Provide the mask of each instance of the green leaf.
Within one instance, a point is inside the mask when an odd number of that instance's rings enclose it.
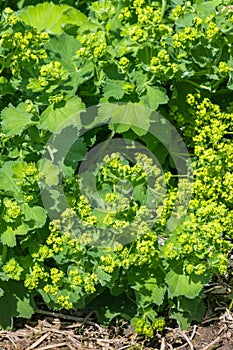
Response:
[[[21,135],[21,134],[25,128],[32,125],[36,123],[32,120],[33,115],[32,114],[25,111],[25,103],[21,103],[16,107],[15,107],[11,104],[3,110],[1,114],[2,120],[2,126],[3,132],[7,135],[5,136]]]
[[[12,227],[8,226],[6,230],[2,233],[1,238],[1,242],[9,247],[14,247],[16,244],[16,235],[26,235],[29,229],[28,225],[27,225],[24,223],[21,224],[21,225],[14,229]]]
[[[64,106],[56,106],[53,104],[47,107],[45,111],[42,113],[40,123],[39,121],[39,126],[43,129],[48,130],[52,132],[54,132],[61,127],[64,127],[68,125],[72,125],[72,117],[74,122],[79,124],[81,125],[80,117],[80,113],[79,112],[84,109],[84,105],[79,97],[76,96],[71,98],[67,101],[66,102]]]
[[[199,16],[203,18],[204,19],[212,14],[216,15],[216,7],[220,4],[222,4],[222,0],[213,0],[211,1],[206,1],[200,2],[198,1],[197,3],[193,4],[193,6],[196,10]]]
[[[12,328],[13,324],[13,317],[24,317],[29,318],[32,316],[34,309],[34,304],[32,299],[27,290],[20,281],[18,282],[9,280],[6,283],[0,282],[0,286],[4,291],[4,295],[0,297],[0,328],[7,329]]]
[[[188,313],[189,315],[190,321],[194,320],[199,321],[201,321],[202,316],[203,317],[205,310],[205,305],[203,300],[203,296],[199,296],[192,300],[189,299],[184,297],[180,297],[179,300],[179,308],[178,306],[179,311]]]
[[[211,68],[212,64],[211,61],[212,63],[214,59],[217,55],[216,53],[214,54],[213,50],[210,49],[210,48],[203,46],[204,45],[200,43],[190,50],[191,52],[192,57],[195,63],[196,63],[202,68],[206,67],[207,68]]]
[[[25,318],[29,318],[33,315],[34,311],[34,310],[31,304],[29,299],[25,297],[24,296],[21,300],[18,296],[17,298],[17,312],[19,316]]]
[[[166,104],[168,101],[169,100],[167,95],[166,93],[166,89],[157,87],[156,86],[154,87],[147,85],[146,84],[147,93],[144,98],[145,101],[148,107],[154,110],[156,110],[160,104]]]
[[[133,191],[133,197],[135,201],[139,201],[142,205],[145,205],[147,197],[147,189],[146,189],[144,184],[141,184],[134,186]]]
[[[50,57],[55,60],[60,62],[64,68],[70,75],[70,79],[66,82],[64,84],[67,95],[71,96],[76,94],[77,86],[86,81],[86,78],[92,76],[94,71],[94,67],[91,61],[84,63],[82,59],[73,59],[77,55],[77,51],[81,46],[80,42],[75,38],[64,33],[63,34],[51,38],[45,45],[46,50],[49,51]]]
[[[1,234],[1,240],[2,244],[9,246],[7,247],[12,247],[16,246],[16,238],[13,230],[10,226],[8,229]]]
[[[169,318],[175,319],[180,327],[183,329],[188,329],[190,325],[190,323],[191,323],[189,318],[187,314],[179,312],[171,312],[169,316],[171,317]]]
[[[0,79],[0,96],[3,96],[7,94],[13,94],[15,91],[11,84],[8,81],[5,77],[1,76]]]
[[[104,104],[100,106],[99,110],[99,114],[98,118],[100,122],[106,122],[108,121],[110,125],[110,129],[114,130],[118,133],[122,133],[132,129],[137,135],[141,136],[147,133],[150,125],[150,119],[151,111],[143,106],[137,104],[129,103],[127,104]]]
[[[78,139],[71,147],[68,152],[65,158],[64,163],[66,166],[70,166],[74,169],[76,169],[78,165],[78,161],[83,160],[86,154],[87,154],[87,150],[86,145],[82,139]]]
[[[110,294],[108,290],[105,290],[102,294],[96,297],[88,306],[90,308],[94,310],[97,314],[98,320],[103,324],[108,324],[114,318],[119,315],[126,319],[130,319],[135,315],[137,310],[136,308],[136,304],[129,300],[125,294],[122,294],[120,298],[119,297],[115,297]]]
[[[203,285],[200,281],[194,282],[191,278],[191,277],[186,275],[180,274],[178,274],[172,270],[167,274],[165,279],[168,286],[168,291],[169,295],[171,298],[176,297],[182,296],[182,295],[188,298],[194,298],[199,294],[203,287]]]
[[[44,226],[47,217],[45,209],[41,207],[37,206],[31,207],[26,203],[25,202],[22,206],[22,211],[24,214],[27,221],[29,220],[33,220],[35,223],[35,227],[40,227]]]
[[[118,80],[116,80],[106,79],[103,91],[104,91],[104,95],[109,97],[113,97],[116,99],[121,99],[124,95],[125,91],[124,90],[124,81]]]
[[[0,189],[6,192],[6,193],[11,192],[17,194],[20,192],[20,188],[17,184],[13,177],[14,172],[13,172],[12,168],[17,162],[10,161],[5,163],[4,163],[1,169],[0,170]]]
[[[106,273],[104,270],[99,267],[96,269],[96,273],[99,281],[102,286],[105,286],[106,284],[106,283],[110,282],[112,278],[110,274]]]
[[[59,178],[58,177],[59,173],[59,169],[53,164],[53,162],[45,158],[44,158],[39,161],[39,172],[40,178],[42,182],[49,186],[57,185],[58,183]]]
[[[139,282],[142,282],[140,283],[136,281],[135,286],[131,287],[136,291],[136,296],[138,305],[142,308],[143,308],[147,307],[153,303],[157,305],[162,305],[164,298],[165,293],[166,291],[166,287],[159,285],[157,279],[153,277],[152,277],[148,279],[147,280],[143,279]]]
[[[82,13],[76,9],[70,6],[66,5],[58,5],[51,2],[47,2],[39,4],[35,6],[29,6],[22,9],[18,14],[19,18],[27,24],[36,27],[38,31],[43,31],[45,30],[55,34],[59,34],[63,32],[62,27],[66,24],[76,24],[80,26],[83,22],[87,20],[86,16]]]
[[[76,39],[70,36],[65,33],[60,34],[62,35],[52,37],[45,45],[46,51],[47,49],[50,53],[50,57],[55,60],[59,61],[66,70],[71,73],[72,72],[77,72],[77,65],[73,58],[76,54],[78,49],[80,49],[81,45],[81,43]]]
[[[180,16],[179,17],[176,21],[176,26],[183,27],[191,27],[193,24],[193,18],[195,17],[195,13],[186,13]]]

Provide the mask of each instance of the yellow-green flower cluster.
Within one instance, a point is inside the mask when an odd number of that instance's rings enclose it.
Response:
[[[37,180],[38,182],[38,170],[35,164],[36,163],[31,162],[30,163],[26,163],[25,166],[25,170],[24,168],[25,174],[24,176],[25,178],[30,177],[34,177],[36,182]]]
[[[161,317],[155,318],[153,322],[152,322],[146,317],[140,317],[142,318],[137,318],[136,325],[135,323],[134,331],[139,334],[143,334],[146,335],[147,338],[151,338],[154,336],[154,332],[162,332],[165,326],[165,322],[164,318]]]
[[[233,114],[220,111],[220,107],[206,98],[200,101],[200,96],[188,94],[187,101],[192,109],[196,124],[195,129],[196,135],[193,137],[195,158],[193,162],[193,173],[195,177],[193,185],[194,191],[194,196],[190,203],[190,210],[192,211],[183,223],[184,232],[177,236],[177,246],[180,254],[190,256],[185,265],[186,273],[199,275],[204,274],[210,266],[222,274],[226,271],[228,263],[226,255],[231,248],[231,244],[228,237],[232,237],[233,231],[232,227],[233,219],[233,215],[231,207],[233,198],[232,194],[233,188],[233,159],[232,152],[233,150],[231,136],[233,128]]]
[[[98,282],[98,278],[96,274],[95,273],[91,273],[87,272],[85,275],[84,279],[83,277],[84,284],[84,288],[85,292],[90,293],[94,293],[96,290],[95,286]]]
[[[52,295],[50,296],[55,296],[57,295],[59,291],[59,287],[55,285],[49,284],[47,284],[43,287],[43,291],[46,293]]]
[[[12,257],[3,267],[3,271],[9,279],[10,278],[19,281],[21,276],[21,274],[23,271],[23,269],[17,261],[13,258]]]
[[[80,216],[80,218],[92,226],[96,225],[97,223],[97,219],[95,215],[93,215],[93,210],[87,198],[83,195],[81,195],[77,200],[75,207],[77,209],[78,213]]]
[[[106,254],[108,255],[103,256],[105,255],[100,256],[101,266],[101,268],[105,271],[109,273],[113,273],[114,270],[117,264],[117,262],[111,254]]]
[[[15,200],[6,197],[5,199],[4,197],[3,203],[5,208],[3,218],[5,222],[11,223],[15,221],[21,214],[21,209],[20,207]]]
[[[72,308],[73,306],[74,305],[70,302],[69,297],[70,296],[59,295],[61,296],[58,296],[56,300],[57,304],[58,304],[63,308],[68,310]]]
[[[107,43],[105,33],[101,31],[97,31],[99,32],[84,34],[82,37],[78,38],[82,44],[83,45],[77,52],[77,58],[82,57],[98,59],[105,55],[107,46]]]
[[[53,257],[53,250],[46,245],[42,245],[36,252],[32,253],[32,256],[35,260],[40,261],[44,261],[46,259]]]
[[[50,272],[50,276],[51,280],[54,285],[60,284],[60,283],[62,280],[64,276],[64,272],[60,270],[59,270],[56,268],[51,268]]]
[[[214,38],[219,32],[220,29],[219,29],[215,23],[211,22],[210,22],[207,28],[206,32],[206,36],[208,40],[210,40]]]
[[[149,231],[147,234],[142,235],[142,237],[136,241],[135,246],[135,252],[131,259],[130,260],[132,259],[133,264],[137,266],[144,265],[149,265],[155,261],[158,251],[157,247],[158,245],[158,239],[157,235],[154,234],[153,231]]]
[[[116,183],[120,180],[118,179],[128,180],[132,182],[133,183],[139,179],[144,178],[146,179],[146,175],[147,175],[144,169],[142,162],[141,163],[137,162],[135,165],[131,166],[128,164],[123,164],[122,159],[119,153],[114,153],[110,156],[108,155],[104,157],[103,163],[104,163],[100,168],[100,172],[102,173],[104,180],[108,181],[111,180]]]
[[[64,95],[61,93],[54,95],[49,97],[49,100],[48,100],[50,104],[54,104],[55,102],[55,104],[60,102],[64,99]]]
[[[122,8],[118,18],[121,22],[121,36],[126,39],[126,38],[130,39],[134,43],[138,45],[149,42],[147,40],[155,40],[159,42],[161,40],[161,46],[166,44],[160,39],[162,36],[167,37],[172,34],[173,28],[163,23],[162,22],[163,11],[162,10],[158,3],[149,4],[145,1],[134,1],[132,6],[126,6]]]
[[[125,73],[129,68],[130,65],[130,61],[127,57],[123,56],[119,59],[118,64],[118,69],[121,73]]]
[[[2,13],[5,24],[9,24],[11,26],[15,25],[18,21],[18,17],[14,14],[14,12],[10,7],[6,7],[3,12],[4,13]]]
[[[162,203],[162,210],[159,219],[159,223],[163,226],[165,226],[167,224],[167,220],[170,214],[174,207],[177,200],[178,195],[177,190],[176,188],[172,189],[169,189],[167,194]]]
[[[193,43],[194,42],[198,39],[199,39],[200,34],[196,28],[188,27],[186,27],[182,30],[181,30],[173,35],[173,44],[174,48],[180,48],[185,49],[187,45],[191,42]]]
[[[165,49],[161,49],[158,53],[156,57],[152,57],[152,58],[150,62],[150,69],[153,73],[156,76],[160,77],[161,80],[167,79],[165,78],[169,75],[169,79],[173,77],[176,72],[177,74],[178,70],[178,65],[170,60],[169,52]]]
[[[26,87],[34,92],[40,92],[45,90],[48,92],[52,92],[57,86],[57,84],[61,82],[66,80],[68,76],[67,72],[63,67],[60,62],[56,61],[52,61],[47,64],[41,66],[39,70],[39,74],[38,78],[31,78],[29,79],[29,83]],[[50,96],[49,102],[52,103],[56,103],[60,102],[63,98],[63,94],[59,93],[54,96]]]
[[[123,85],[124,90],[126,94],[130,94],[134,91],[135,87],[135,84],[127,82],[126,81]]]
[[[50,224],[50,232],[51,232],[46,241],[46,243],[50,248],[50,253],[52,249],[52,252],[56,253],[61,252],[64,250],[64,246],[69,240],[69,236],[65,234],[62,234],[61,236],[60,226],[60,222],[55,220],[53,220]]]
[[[24,283],[25,287],[32,290],[38,288],[40,282],[44,283],[45,281],[46,283],[49,277],[49,273],[45,271],[45,268],[36,263],[30,270],[30,273],[26,275],[26,277]]]
[[[77,286],[81,286],[83,282],[83,279],[79,272],[80,271],[76,268],[77,269],[73,269],[69,270],[68,275],[68,280],[71,286],[71,287],[75,289]]]
[[[18,20],[13,13],[9,13],[2,23],[7,29],[6,31],[1,34],[0,41],[1,48],[5,51],[4,56],[6,57],[5,62],[3,59],[2,62],[1,72],[6,68],[10,69],[13,75],[19,75],[22,70],[29,66],[33,66],[38,64],[40,60],[44,60],[47,56],[47,54],[44,48],[44,44],[49,38],[48,34],[44,32],[40,33],[35,29],[32,28],[28,29],[22,25],[18,31],[14,27]]]

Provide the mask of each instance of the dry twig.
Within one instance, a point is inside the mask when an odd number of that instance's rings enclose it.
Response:
[[[219,336],[218,337],[213,340],[213,341],[203,348],[200,350],[209,350],[215,345],[216,346],[219,342],[220,344],[221,338]]]
[[[25,350],[30,350],[34,349],[46,339],[49,335],[49,333],[46,333],[41,337],[29,347]]]

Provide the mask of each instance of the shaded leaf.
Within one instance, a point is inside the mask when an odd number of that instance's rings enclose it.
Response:
[[[103,293],[95,298],[92,303],[87,306],[96,311],[99,321],[104,324],[108,324],[113,318],[119,315],[126,319],[130,319],[135,315],[137,311],[136,306],[131,300],[129,300],[125,294],[122,294],[120,298],[119,297],[115,297],[110,294],[108,290],[105,290]]]
[[[78,165],[78,161],[83,160],[87,152],[86,144],[85,144],[83,140],[79,139],[71,146],[65,158],[64,164],[67,166],[71,166],[74,169],[76,169]]]
[[[144,308],[154,303],[157,305],[162,305],[166,289],[167,288],[161,285],[158,285],[158,282],[156,278],[151,277],[151,278],[141,281],[141,283],[136,282],[135,286],[131,287],[136,291],[137,302],[140,307]]]
[[[146,84],[147,93],[144,98],[145,101],[149,108],[156,110],[160,104],[164,104],[168,102],[168,97],[164,88],[154,87],[147,85]]]
[[[27,290],[20,281],[18,282],[10,280],[6,282],[0,282],[0,286],[4,291],[4,295],[0,297],[0,328],[7,329],[11,329],[13,325],[13,317],[24,317],[29,318],[32,316],[34,309],[34,304],[32,299],[29,295]]]

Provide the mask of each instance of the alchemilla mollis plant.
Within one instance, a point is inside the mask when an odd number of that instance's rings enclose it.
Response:
[[[13,317],[30,317],[36,310],[35,298],[40,296],[51,310],[86,308],[94,309],[101,322],[107,323],[116,317],[129,319],[137,332],[152,338],[155,332],[162,331],[168,319],[174,319],[185,329],[193,321],[200,321],[205,311],[205,288],[214,276],[225,274],[229,265],[228,256],[232,248],[233,208],[233,148],[232,144],[233,122],[232,97],[233,82],[233,11],[230,1],[136,0],[108,1],[49,1],[8,1],[8,8],[1,4],[0,41],[0,136],[0,328],[10,328],[13,324]],[[78,130],[77,139],[63,156],[61,175],[57,156],[66,142],[56,142],[56,135],[70,138],[66,131],[73,123]],[[179,151],[181,138],[187,148],[190,160],[182,175],[176,165],[185,161],[188,155]],[[97,146],[98,151],[90,159],[97,166],[85,172],[80,171],[91,150]],[[159,126],[156,115],[162,116],[163,126],[156,134],[150,132],[153,125]],[[52,190],[45,206],[43,194],[48,187]],[[111,142],[118,142],[122,148],[111,150]],[[96,113],[84,113],[90,106],[96,106]],[[125,151],[131,148],[137,149],[133,156]],[[53,148],[47,146],[54,136]],[[177,130],[177,139],[169,124]],[[61,198],[66,198],[67,206],[63,206]],[[59,183],[63,189],[62,194],[57,190]],[[179,198],[179,210],[174,209]],[[43,156],[45,148],[50,157]]]

